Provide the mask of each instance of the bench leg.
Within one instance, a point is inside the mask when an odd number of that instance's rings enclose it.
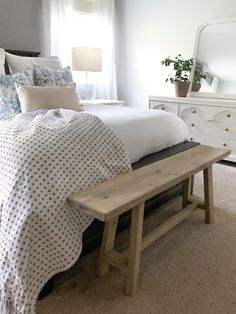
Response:
[[[142,237],[143,225],[144,207],[144,203],[141,204],[132,209],[132,215],[130,235],[129,251],[128,262],[128,268],[126,286],[125,291],[128,295],[132,296],[134,295],[136,291],[139,274],[140,262],[141,253]]]
[[[188,178],[183,182],[183,190],[182,205],[182,209],[183,209],[188,206],[190,202],[189,203],[190,188],[190,184],[191,180],[192,179]]]
[[[209,166],[209,167],[203,170],[204,180],[204,199],[205,217],[205,222],[209,224],[214,223],[214,214],[213,195],[213,185],[212,170],[212,166]]]
[[[190,195],[193,195],[194,189],[194,176],[195,175],[191,176],[190,181]]]
[[[105,223],[105,226],[103,234],[103,238],[101,247],[100,252],[99,262],[98,264],[97,273],[100,277],[101,276],[105,274],[109,271],[109,263],[110,262],[106,261],[105,257],[107,253],[113,250],[114,246],[116,232],[118,220],[118,217],[115,218],[110,220]]]

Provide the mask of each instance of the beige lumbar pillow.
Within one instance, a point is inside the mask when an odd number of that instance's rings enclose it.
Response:
[[[42,109],[62,109],[60,108],[78,111],[82,111],[76,91],[76,86],[51,87],[45,86],[47,87],[35,86],[28,86],[16,85],[16,88],[20,103],[22,112],[30,112]]]

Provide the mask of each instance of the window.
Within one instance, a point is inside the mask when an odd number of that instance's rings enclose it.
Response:
[[[72,47],[93,47],[100,48],[102,43],[101,42],[99,34],[100,27],[94,15],[94,8],[95,0],[74,0],[74,13],[71,18],[72,28],[75,30],[73,34],[71,42],[72,42]],[[81,84],[86,83],[86,72],[79,72],[75,71],[73,74],[75,81],[81,83]],[[89,72],[89,82],[93,83],[98,81],[101,75],[100,72]]]
[[[45,40],[44,41],[44,53],[47,55],[59,55],[63,65],[71,65],[71,61],[72,47],[90,47],[102,49],[102,72],[89,72],[89,82],[94,81],[97,89],[99,98],[109,98],[116,99],[116,80],[115,65],[114,42],[115,10],[115,0],[74,0],[70,1],[66,0],[42,0],[44,19],[45,20],[44,27]],[[82,83],[86,80],[84,71],[74,71],[82,77],[75,81]]]
[[[97,20],[94,15],[94,8],[90,9],[89,6],[85,7],[91,11],[87,12],[89,11],[82,11],[82,7],[83,8],[85,9],[84,4],[91,4],[91,2],[94,6],[94,1],[90,0],[74,0],[78,5],[75,9],[74,12],[73,16],[71,17],[72,29],[74,30],[72,38],[72,46],[89,47],[100,47],[100,39],[98,35],[99,24],[98,26],[97,24]],[[77,10],[78,6],[79,6],[80,10]]]

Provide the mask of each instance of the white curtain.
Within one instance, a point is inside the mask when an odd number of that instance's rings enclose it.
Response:
[[[74,10],[74,0],[42,0],[43,14],[43,39],[44,45],[42,53],[46,56],[53,55],[57,55],[61,60],[63,65],[71,65],[71,55],[72,47],[95,47],[102,48],[103,63],[101,73],[95,74],[96,78],[96,98],[117,99],[117,88],[116,79],[114,37],[115,35],[115,0],[95,0],[94,7],[94,11],[89,15],[82,15]]]

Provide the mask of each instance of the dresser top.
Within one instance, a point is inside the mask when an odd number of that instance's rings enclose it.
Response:
[[[236,100],[224,99],[207,98],[189,97],[170,97],[153,95],[149,95],[148,97],[149,101],[156,101],[167,102],[171,103],[171,102],[175,103],[188,104],[210,105],[225,106],[236,107]]]

